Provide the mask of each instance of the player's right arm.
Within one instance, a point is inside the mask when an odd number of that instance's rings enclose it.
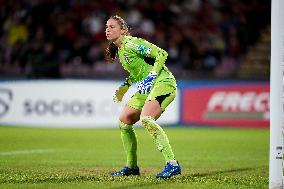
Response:
[[[113,99],[114,102],[118,102],[117,103],[122,101],[123,97],[128,90],[131,85],[133,84],[134,80],[134,78],[130,76],[126,78],[123,84],[121,84],[115,92]]]

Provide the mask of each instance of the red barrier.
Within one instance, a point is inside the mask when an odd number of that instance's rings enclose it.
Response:
[[[184,89],[182,97],[182,115],[181,119],[183,124],[199,124],[221,126],[255,127],[269,127],[269,84],[244,84],[242,85],[225,86],[227,85],[208,87],[203,87]]]

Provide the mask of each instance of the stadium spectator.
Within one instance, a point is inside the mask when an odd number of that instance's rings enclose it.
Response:
[[[58,62],[61,67],[67,66],[76,57],[80,56],[82,60],[82,66],[94,67],[104,61],[102,48],[104,41],[104,23],[108,16],[117,13],[124,16],[130,25],[133,35],[142,37],[169,51],[169,66],[178,72],[186,71],[200,73],[215,73],[224,57],[232,57],[237,68],[242,58],[256,41],[262,28],[269,24],[270,2],[263,0],[168,0],[149,1],[151,0],[135,1],[106,0],[102,1],[81,1],[77,0],[71,1],[52,0],[38,1],[26,0],[20,1],[13,0],[1,2],[0,26],[1,54],[4,59],[0,64],[4,64],[13,68],[3,70],[4,66],[0,66],[0,72],[12,70],[15,66],[24,67],[18,74],[27,77],[26,66],[15,53],[24,54],[33,42],[40,29],[43,36],[41,43],[53,43]],[[96,76],[96,68],[89,77]],[[79,66],[76,72],[81,72]],[[72,77],[72,74],[66,76]]]

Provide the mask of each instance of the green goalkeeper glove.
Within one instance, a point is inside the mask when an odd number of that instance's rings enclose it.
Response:
[[[121,102],[123,98],[123,97],[128,90],[130,85],[127,81],[125,82],[120,86],[118,88],[115,92],[114,96],[113,97],[113,101],[117,103]]]

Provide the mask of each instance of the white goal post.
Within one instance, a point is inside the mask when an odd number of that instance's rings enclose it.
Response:
[[[284,123],[283,98],[283,84],[284,50],[284,0],[272,0],[271,13],[271,55],[270,88],[270,149],[269,172],[269,189],[284,189],[283,178],[283,127]]]

